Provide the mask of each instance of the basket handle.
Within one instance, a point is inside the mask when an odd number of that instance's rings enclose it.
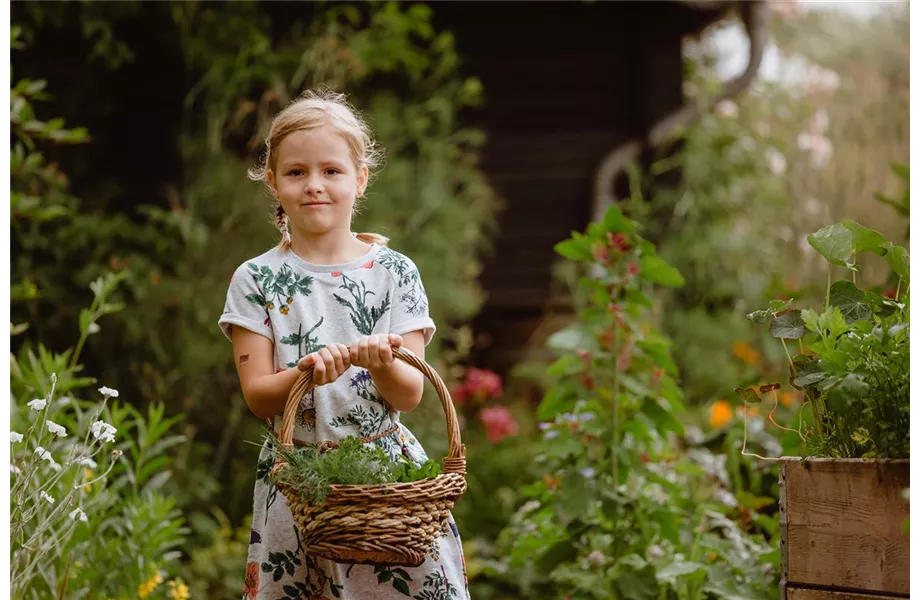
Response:
[[[443,462],[445,473],[465,473],[465,448],[461,442],[459,426],[455,409],[447,387],[439,375],[433,368],[407,348],[399,347],[392,349],[395,358],[406,363],[420,371],[435,387],[445,414],[449,444],[448,453]],[[279,438],[280,443],[288,448],[292,448],[296,412],[301,400],[313,387],[314,365],[309,365],[299,377],[292,388],[285,406]]]

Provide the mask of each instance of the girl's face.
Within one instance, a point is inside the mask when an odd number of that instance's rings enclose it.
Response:
[[[345,140],[332,129],[324,127],[317,129],[296,131],[286,136],[278,145],[274,170],[269,170],[267,174],[268,181],[289,219],[292,234],[309,237],[323,234],[340,229],[350,232],[352,211],[356,198],[363,194],[367,181],[367,167],[356,168]]]

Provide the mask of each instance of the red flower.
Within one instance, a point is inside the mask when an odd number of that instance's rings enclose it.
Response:
[[[258,594],[260,572],[258,563],[254,562],[249,562],[247,565],[244,583],[244,594],[248,595],[249,600],[255,600]]]
[[[362,268],[367,269],[369,269],[373,267],[374,263],[374,261],[372,260],[367,263],[363,265],[362,264]]]
[[[595,384],[594,379],[590,376],[585,375],[583,379],[583,383],[585,387],[589,390],[594,390],[595,386]]]
[[[510,435],[512,436],[518,434],[518,425],[513,417],[507,407],[501,405],[485,408],[481,411],[479,416],[486,429],[490,442],[496,443],[505,437]]]
[[[887,298],[894,299],[895,295],[897,291],[896,287],[890,287],[881,294]]]
[[[488,398],[496,398],[502,396],[502,384],[501,379],[496,373],[486,370],[473,367],[468,371],[465,385],[470,394]]]
[[[628,271],[630,275],[634,276],[638,274],[639,272],[639,266],[635,263],[631,263],[628,267]]]
[[[626,234],[622,232],[612,236],[608,232],[608,238],[615,247],[622,252],[626,252],[630,250],[630,246],[628,242]]]
[[[339,271],[334,271],[330,274],[334,277],[338,277],[341,276],[341,272]]]
[[[455,405],[462,406],[466,404],[469,398],[469,393],[465,385],[461,385],[450,391],[451,398]]]

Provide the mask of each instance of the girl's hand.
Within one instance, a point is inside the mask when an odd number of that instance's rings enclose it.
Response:
[[[387,335],[378,335],[364,336],[349,346],[351,364],[362,367],[371,371],[390,367],[395,360],[392,349],[401,347],[403,341],[401,336],[393,334]]]
[[[310,365],[314,366],[313,382],[315,386],[321,386],[333,382],[345,372],[352,364],[348,347],[343,344],[332,344],[318,351],[307,355],[298,362],[297,368],[304,372]]]

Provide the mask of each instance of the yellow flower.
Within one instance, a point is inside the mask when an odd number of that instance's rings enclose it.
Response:
[[[735,356],[744,362],[750,365],[756,364],[760,359],[760,353],[746,342],[741,341],[737,341],[732,344],[732,351]]]
[[[147,598],[163,581],[163,577],[159,570],[158,570],[146,581],[141,584],[138,588],[138,596],[141,598]]]
[[[94,472],[88,467],[84,467],[84,476],[86,482],[92,480]],[[86,491],[88,492],[92,491],[92,484],[90,484],[85,486]]]
[[[714,428],[718,428],[724,426],[732,420],[732,411],[731,404],[725,400],[717,400],[710,408],[710,425]]]
[[[286,305],[282,305],[279,310],[283,315],[287,315],[289,311],[289,307]]]
[[[168,583],[169,589],[169,596],[170,600],[189,600],[189,588],[184,582],[173,580]]]

